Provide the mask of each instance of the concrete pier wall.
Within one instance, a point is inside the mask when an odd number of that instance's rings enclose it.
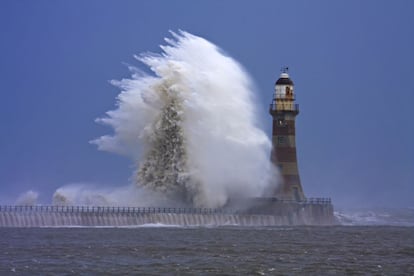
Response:
[[[245,211],[236,211],[228,209],[175,208],[153,207],[140,208],[134,207],[107,207],[63,206],[0,206],[0,227],[129,227],[151,224],[156,224],[186,226],[223,226],[227,225],[250,226],[272,226],[295,225],[331,225],[336,223],[333,213],[333,208],[331,204],[306,204],[277,202],[273,207],[277,207],[275,212],[258,213],[253,210]]]

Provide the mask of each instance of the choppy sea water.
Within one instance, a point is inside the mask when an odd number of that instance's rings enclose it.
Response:
[[[414,227],[380,226],[291,227],[240,228],[236,227],[200,228],[163,227],[158,225],[136,228],[0,228],[0,275],[95,274],[158,274],[181,275],[191,274],[262,275],[337,275],[345,274],[362,275],[370,274],[381,275],[414,275]]]

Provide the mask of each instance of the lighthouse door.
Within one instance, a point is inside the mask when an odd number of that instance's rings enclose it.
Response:
[[[296,201],[300,201],[301,199],[299,193],[298,187],[293,187],[293,193]]]

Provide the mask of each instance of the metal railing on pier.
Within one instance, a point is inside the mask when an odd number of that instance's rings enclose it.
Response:
[[[287,199],[272,197],[274,198],[269,198],[274,202],[289,203],[307,204],[320,205],[331,204],[331,198],[308,198],[301,200]]]
[[[193,208],[185,207],[187,208],[167,207],[128,207],[106,206],[73,206],[51,205],[0,205],[0,212],[14,212],[59,213],[75,213],[112,214],[133,214],[156,213],[192,214],[237,214],[244,211],[230,209],[232,208]],[[298,201],[290,199],[272,198],[260,198],[261,201],[276,202],[286,204],[300,204],[323,205],[331,204],[331,198],[310,198]]]
[[[309,204],[331,204],[331,198],[308,198],[310,199],[306,199],[305,198],[304,203]]]
[[[206,214],[214,214],[228,212],[228,210],[221,209],[207,208],[180,208],[158,207],[126,207],[104,206],[70,206],[48,205],[37,205],[33,206],[19,205],[4,205],[0,207],[0,212],[41,212],[54,213],[52,212],[61,213],[112,213],[121,214],[156,213],[177,213]]]

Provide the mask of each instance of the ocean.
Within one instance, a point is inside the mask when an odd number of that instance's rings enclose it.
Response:
[[[0,275],[71,275],[88,274],[123,275],[127,274],[144,275],[316,275],[414,275],[414,226],[333,226],[260,227],[168,227],[161,225],[146,225],[133,228],[0,228]]]

